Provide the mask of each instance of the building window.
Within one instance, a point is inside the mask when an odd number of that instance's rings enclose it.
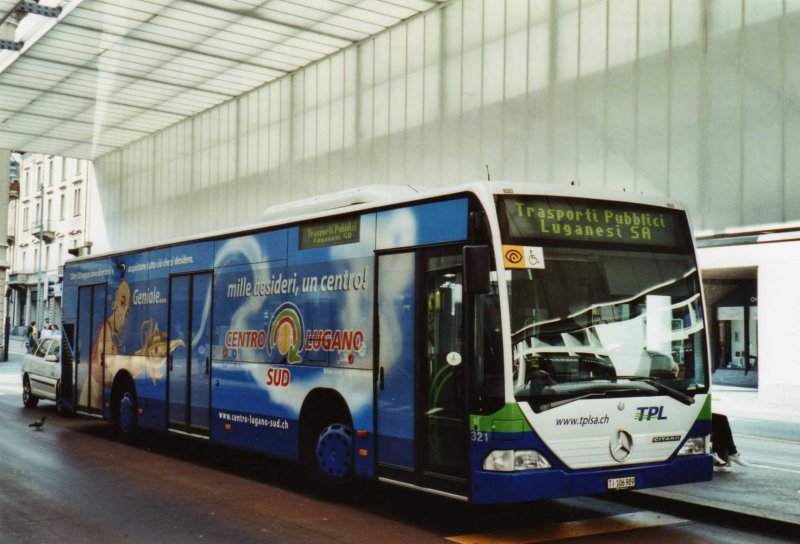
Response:
[[[30,170],[28,167],[25,171],[23,187],[23,192],[25,196],[29,195],[30,189]]]
[[[75,166],[75,176],[79,178],[82,174],[82,161],[78,159],[76,159]]]
[[[66,216],[66,199],[64,194],[61,194],[60,199],[60,220],[65,220]]]
[[[47,207],[46,220],[47,218],[46,224],[49,229],[52,216],[51,210],[52,208],[52,199],[48,199],[47,202]]]
[[[58,252],[57,257],[58,259],[57,266],[61,266],[63,264],[64,260],[64,253],[63,242],[59,242],[58,247]]]
[[[44,185],[44,181],[42,170],[43,166],[40,164],[38,165],[37,166],[37,174],[36,178],[37,188]]]
[[[704,280],[704,287],[707,293],[706,303],[709,308],[708,316],[715,384],[730,385],[756,388],[758,384],[758,300],[757,283],[755,279],[743,278],[744,279]]]
[[[20,270],[25,272],[26,268],[26,251],[21,252],[21,257]]]
[[[27,206],[23,208],[23,231],[27,231],[29,228],[29,209]]]
[[[54,173],[55,167],[54,160],[51,158],[48,162],[48,186],[52,186],[53,184],[54,179],[55,175],[55,171]]]
[[[80,215],[81,209],[81,188],[79,187],[74,190],[73,214],[75,216]]]
[[[39,254],[38,249],[34,249],[34,258],[33,267],[31,268],[38,270],[39,268]]]
[[[46,246],[44,268],[46,270],[50,268],[50,246],[48,245]]]

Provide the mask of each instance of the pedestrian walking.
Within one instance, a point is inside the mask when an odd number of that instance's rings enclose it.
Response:
[[[34,337],[35,332],[34,321],[27,327],[25,334],[23,338],[23,342],[26,352],[30,352],[35,342]]]

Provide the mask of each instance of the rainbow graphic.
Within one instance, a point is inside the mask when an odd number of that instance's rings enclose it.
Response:
[[[276,309],[270,321],[269,332],[268,351],[271,355],[276,347],[279,354],[286,357],[286,361],[290,364],[296,364],[303,361],[300,353],[303,349],[302,343],[304,327],[301,313],[293,303],[285,302]]]

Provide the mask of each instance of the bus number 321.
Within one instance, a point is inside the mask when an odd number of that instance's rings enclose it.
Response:
[[[489,442],[490,433],[476,430],[471,430],[471,442]]]

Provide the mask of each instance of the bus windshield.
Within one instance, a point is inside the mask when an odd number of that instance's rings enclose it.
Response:
[[[607,214],[610,204],[573,203],[562,199],[522,198],[500,200],[506,260],[512,338],[513,382],[516,399],[528,401],[535,411],[546,410],[580,398],[667,394],[689,405],[695,392],[707,391],[706,349],[700,281],[684,214],[646,211],[614,205],[613,214]],[[626,210],[631,223],[651,223],[653,243],[626,239]],[[586,227],[610,229],[598,238],[592,234],[575,237],[573,233],[586,231]],[[529,255],[520,264],[508,260],[509,251]],[[563,212],[563,221],[542,222],[539,215],[556,217],[554,210]],[[534,229],[548,229],[543,236]],[[561,230],[562,236],[553,235],[553,230]],[[567,209],[574,210],[567,220]]]

